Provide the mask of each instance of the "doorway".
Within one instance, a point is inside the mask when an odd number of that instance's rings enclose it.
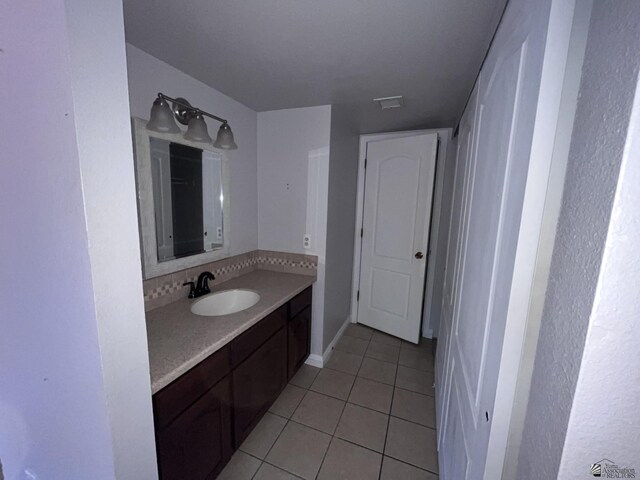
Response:
[[[413,343],[418,343],[420,336],[431,337],[428,319],[430,305],[425,303],[433,283],[435,261],[431,261],[429,250],[435,251],[440,213],[444,161],[450,130],[442,129],[391,133],[361,136],[353,286],[352,321],[363,324]],[[426,320],[421,330],[423,316]]]

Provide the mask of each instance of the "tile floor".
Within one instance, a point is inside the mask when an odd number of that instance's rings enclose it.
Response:
[[[236,453],[219,478],[237,480],[289,480],[293,479],[322,480],[433,480],[438,478],[433,381],[434,361],[433,345],[428,340],[417,346],[360,325],[349,325],[324,369],[304,365]]]

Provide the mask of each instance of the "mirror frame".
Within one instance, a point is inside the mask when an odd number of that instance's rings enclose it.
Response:
[[[143,278],[148,279],[169,274],[188,268],[194,267],[225,258],[229,256],[230,224],[230,188],[228,159],[223,149],[217,149],[210,144],[185,140],[182,133],[161,133],[147,130],[146,125],[148,121],[143,119],[133,117],[132,121],[135,169],[136,173],[136,186]],[[158,262],[155,216],[155,208],[153,196],[151,164],[150,157],[150,137],[169,141],[212,152],[221,158],[222,176],[223,202],[222,208],[223,216],[223,247],[196,255],[173,259],[162,262]]]

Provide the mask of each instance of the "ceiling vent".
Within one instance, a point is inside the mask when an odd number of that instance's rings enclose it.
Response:
[[[402,107],[404,104],[403,96],[393,96],[391,97],[386,97],[373,99],[373,101],[379,103],[382,111],[386,110],[398,108]]]

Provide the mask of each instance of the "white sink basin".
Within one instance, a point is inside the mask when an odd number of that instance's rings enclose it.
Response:
[[[260,299],[260,295],[254,291],[241,289],[233,289],[212,293],[193,303],[191,307],[191,312],[198,315],[205,316],[214,316],[225,315],[240,312],[256,304]]]

